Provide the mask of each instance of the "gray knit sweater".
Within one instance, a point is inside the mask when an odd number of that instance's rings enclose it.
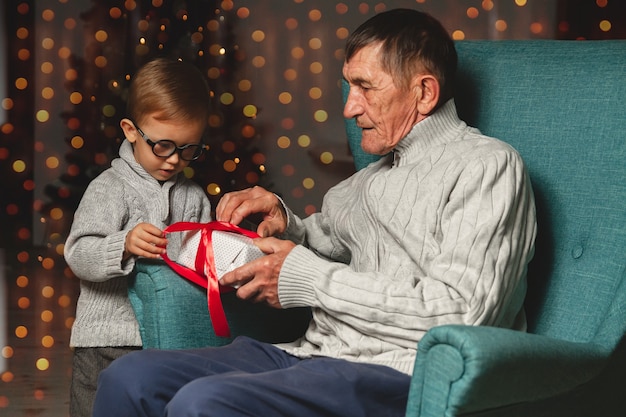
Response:
[[[282,307],[313,306],[313,319],[304,337],[294,343],[279,345],[291,353],[303,357],[321,355],[390,366],[409,375],[412,371],[418,342],[430,327],[450,323],[497,326],[525,330],[523,306],[526,288],[526,267],[533,254],[536,229],[534,200],[528,175],[519,154],[507,144],[485,136],[459,119],[452,99],[437,112],[415,126],[395,149],[395,158],[388,157],[372,164],[331,189],[324,198],[321,212],[302,220],[289,213],[289,224],[285,236],[301,244],[294,248],[284,262],[279,279],[279,296]]]
[[[92,181],[85,192],[78,208],[65,246],[65,259],[72,270],[80,279],[80,292],[70,342],[72,347],[142,346],[138,325],[127,294],[127,278],[134,268],[136,257],[132,256],[122,263],[125,237],[128,231],[140,222],[148,222],[162,229],[172,223],[179,221],[210,222],[210,203],[202,188],[180,174],[162,185],[145,171],[135,160],[131,143],[125,140],[120,147],[120,157],[112,161],[112,166]],[[168,238],[168,251],[175,251],[180,244],[175,234]]]

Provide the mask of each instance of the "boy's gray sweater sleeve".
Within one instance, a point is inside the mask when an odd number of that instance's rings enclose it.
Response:
[[[99,282],[130,273],[134,266],[133,256],[125,262],[122,261],[126,234],[129,230],[122,230],[128,218],[128,208],[125,203],[124,186],[105,173],[91,182],[84,195],[78,208],[75,213],[74,220],[64,250],[65,259],[70,267],[78,277],[85,280]]]

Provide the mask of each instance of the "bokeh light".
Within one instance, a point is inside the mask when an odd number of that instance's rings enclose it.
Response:
[[[204,156],[183,170],[186,177],[200,184],[214,204],[226,191],[260,184],[273,188],[301,216],[318,211],[324,192],[347,174],[335,167],[347,165],[339,83],[343,61],[343,45],[351,30],[370,15],[396,6],[407,7],[407,2],[358,0],[334,2],[287,1],[279,7],[267,7],[266,2],[224,0],[207,7],[204,2],[126,1],[118,2],[61,0],[34,6],[34,2],[18,1],[6,7],[6,91],[0,101],[3,118],[0,124],[0,159],[4,172],[0,210],[7,267],[10,311],[9,344],[0,347],[1,355],[11,364],[29,344],[28,369],[49,373],[62,361],[56,351],[66,352],[78,291],[78,280],[63,260],[64,243],[77,205],[87,184],[115,158],[123,136],[118,121],[124,114],[129,82],[138,65],[156,55],[174,56],[197,64],[206,76],[211,98]],[[624,2],[601,0],[583,0],[576,9],[559,6],[568,2],[516,0],[497,2],[493,0],[436,1],[416,0],[411,3],[441,19],[456,41],[476,39],[609,39],[626,37]],[[19,384],[22,370],[0,372],[2,383]],[[48,399],[44,390],[32,388],[28,396],[43,402]],[[12,398],[2,390],[0,410],[12,406]],[[37,319],[32,323],[21,319],[26,316]]]

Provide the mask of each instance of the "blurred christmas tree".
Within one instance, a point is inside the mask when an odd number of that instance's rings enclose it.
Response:
[[[83,58],[71,55],[68,64],[74,74],[65,86],[68,91],[79,92],[83,99],[71,109],[61,114],[67,128],[65,139],[69,149],[66,154],[67,172],[46,187],[45,194],[50,200],[40,208],[47,227],[46,234],[47,241],[65,239],[71,225],[71,218],[89,182],[110,165],[111,159],[115,158],[123,138],[118,122],[125,116],[125,98],[132,75],[145,62],[160,56],[192,62],[206,75],[211,94],[210,115],[205,142],[208,146],[204,156],[191,164],[184,174],[201,185],[207,192],[214,208],[223,193],[259,184],[263,185],[265,156],[256,148],[261,131],[254,123],[258,108],[252,104],[243,104],[245,94],[237,84],[237,72],[239,65],[245,57],[238,47],[234,31],[238,19],[231,1],[139,1],[135,3],[118,1],[112,6],[112,1],[96,0],[87,12],[81,14],[85,42]],[[55,220],[55,209],[66,214]]]

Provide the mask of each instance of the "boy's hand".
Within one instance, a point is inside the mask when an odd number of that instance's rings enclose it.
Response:
[[[164,232],[153,225],[148,223],[140,223],[128,232],[125,239],[124,256],[123,258],[126,259],[132,255],[141,256],[147,258],[159,259],[162,254],[166,252],[165,247],[167,243]]]

